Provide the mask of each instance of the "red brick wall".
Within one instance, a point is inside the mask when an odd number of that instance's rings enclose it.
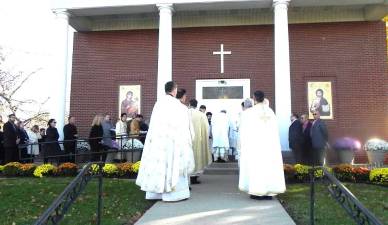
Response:
[[[363,141],[372,136],[379,136],[388,140],[388,85],[385,25],[380,22],[354,22],[350,23],[335,23],[290,25],[290,45],[292,96],[292,110],[297,113],[307,112],[307,81],[333,81],[333,102],[334,120],[327,121],[329,128],[331,139],[346,135],[356,137]],[[117,117],[118,111],[118,84],[142,84],[142,113],[148,118],[154,104],[156,91],[157,57],[157,30],[143,30],[141,31],[92,32],[76,34],[74,43],[73,76],[71,100],[71,114],[77,116],[82,136],[87,135],[88,128],[94,114],[108,112]],[[173,34],[173,79],[182,87],[186,88],[190,98],[195,96],[195,79],[230,78],[251,78],[251,91],[258,89],[265,91],[273,107],[275,101],[274,96],[273,26],[242,26],[240,27],[217,27],[174,29]],[[212,51],[218,50],[222,42],[226,50],[232,50],[232,56],[225,56],[225,73],[221,76],[219,72],[219,56],[213,56]]]
[[[151,30],[145,30],[143,31],[119,32],[98,32],[76,33],[74,39],[74,45],[71,93],[70,114],[76,117],[81,136],[87,136],[94,115],[98,113],[111,113],[113,122],[117,120],[118,114],[118,105],[119,85],[142,85],[142,102],[141,109],[147,116],[152,109],[155,99],[156,92],[157,58],[157,31]]]

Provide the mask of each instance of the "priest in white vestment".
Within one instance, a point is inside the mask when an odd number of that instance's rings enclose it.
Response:
[[[252,198],[257,198],[257,196],[273,196],[280,193],[284,193],[286,189],[283,169],[283,165],[277,120],[273,111],[265,100],[263,91],[256,91],[254,94],[254,106],[242,112],[240,128],[240,166],[239,189],[250,194]]]
[[[238,124],[237,120],[233,118],[229,118],[229,155],[233,155],[233,156],[237,157],[237,148],[238,130]]]
[[[190,197],[189,184],[189,177],[194,169],[194,162],[192,146],[192,136],[190,132],[190,123],[188,109],[179,100],[175,98],[177,91],[177,85],[172,81],[166,83],[165,87],[166,95],[156,102],[152,112],[148,133],[145,142],[139,171],[136,184],[140,186],[142,191],[146,191],[146,199],[154,200],[173,201],[178,201],[186,199]]]
[[[211,152],[209,146],[209,126],[207,118],[205,114],[200,111],[196,109],[198,102],[196,99],[191,99],[189,102],[189,113],[193,127],[193,129],[195,136],[193,140],[193,149],[195,164],[195,168],[194,172],[191,177],[191,184],[197,184],[199,183],[198,179],[199,175],[203,173],[204,169],[212,162]]]
[[[239,164],[240,160],[240,151],[241,147],[240,138],[240,129],[241,119],[242,113],[244,111],[247,109],[252,107],[253,105],[252,100],[249,98],[248,98],[244,100],[245,101],[241,103],[242,109],[243,110],[239,114],[239,119],[237,125],[237,143],[236,150],[237,150],[236,161],[237,159]]]
[[[229,134],[230,124],[225,110],[223,110],[219,113],[217,113],[212,116],[212,135],[213,141],[212,143],[214,160],[217,161],[219,160],[224,161],[228,161],[229,141]]]

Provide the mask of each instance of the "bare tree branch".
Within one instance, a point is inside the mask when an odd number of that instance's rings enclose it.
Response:
[[[27,75],[26,76],[19,84],[9,95],[11,98],[25,83],[25,82],[29,80],[31,76],[35,74],[41,70],[43,68],[38,68],[38,69],[34,71]]]
[[[41,123],[45,122],[48,118],[48,112],[42,110],[43,106],[47,102],[49,98],[48,98],[41,102],[37,101],[33,99],[28,99],[19,98],[15,97],[25,85],[27,81],[40,72],[43,68],[39,68],[31,72],[18,71],[17,69],[13,68],[8,68],[6,62],[9,54],[5,53],[4,49],[0,45],[0,107],[2,111],[6,110],[16,114],[22,114],[24,118],[23,119],[26,124],[33,123]]]

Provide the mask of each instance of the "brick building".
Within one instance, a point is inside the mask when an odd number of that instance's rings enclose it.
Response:
[[[311,106],[310,86],[317,82],[328,82],[330,93],[330,115],[327,120],[331,141],[338,137],[351,136],[364,141],[372,137],[388,138],[388,80],[385,23],[380,20],[388,13],[388,5],[382,0],[329,0],[325,1],[301,0],[273,0],[239,1],[217,0],[210,1],[192,0],[171,1],[141,0],[128,1],[120,0],[106,2],[101,0],[91,1],[70,1],[56,0],[53,7],[58,16],[76,29],[73,48],[70,111],[77,119],[82,136],[86,136],[94,114],[108,112],[118,118],[121,99],[120,86],[140,85],[140,91],[136,97],[142,114],[148,119],[156,100],[163,92],[162,87],[165,82],[172,79],[188,91],[188,98],[195,98],[207,105],[210,111],[225,107],[235,113],[240,102],[259,88],[265,92],[278,117],[283,149],[287,150],[287,134],[290,113],[308,113]],[[204,97],[214,92],[204,93],[212,88],[215,92],[232,90],[231,99]]]

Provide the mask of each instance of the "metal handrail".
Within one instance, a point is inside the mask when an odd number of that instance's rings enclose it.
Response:
[[[19,152],[19,156],[20,160],[27,161],[32,161],[38,159],[42,160],[47,159],[55,159],[75,157],[82,156],[88,156],[105,154],[112,153],[121,153],[121,154],[125,153],[132,152],[132,160],[133,158],[133,153],[144,150],[141,148],[134,148],[134,139],[146,138],[146,134],[137,134],[135,135],[121,135],[107,136],[91,138],[80,138],[72,140],[56,141],[45,142],[33,143],[19,144],[18,148]],[[102,151],[97,152],[87,151],[89,152],[58,154],[52,155],[48,155],[44,152],[38,156],[24,157],[22,159],[22,149],[31,148],[31,150],[33,146],[40,146],[44,147],[50,144],[62,144],[71,142],[72,143],[89,143],[90,140],[102,139],[106,139],[106,138],[118,141],[120,144],[119,148],[110,147],[106,145],[103,145],[105,149]],[[132,147],[129,149],[123,149],[125,142],[121,141],[127,139],[132,139]],[[77,152],[80,149],[75,148]]]
[[[102,168],[104,164],[103,162],[94,162],[96,163],[89,162],[64,190],[52,203],[42,215],[38,218],[34,224],[35,225],[58,224],[64,217],[70,207],[86,187],[90,180],[95,176],[99,178],[98,202],[97,211],[97,224],[99,225],[101,221],[102,197],[102,176],[103,178]],[[92,164],[98,165],[98,170],[96,175],[93,170]]]
[[[310,180],[311,184],[310,195],[310,225],[314,225],[314,213],[315,191],[315,181],[314,174],[317,169],[322,169],[323,173],[323,178],[324,182],[327,186],[328,190],[330,194],[341,206],[347,213],[357,224],[362,225],[368,224],[369,225],[383,225],[383,223],[371,212],[353,195],[349,189],[344,186],[341,182],[324,167],[315,167],[313,166],[310,170]]]

